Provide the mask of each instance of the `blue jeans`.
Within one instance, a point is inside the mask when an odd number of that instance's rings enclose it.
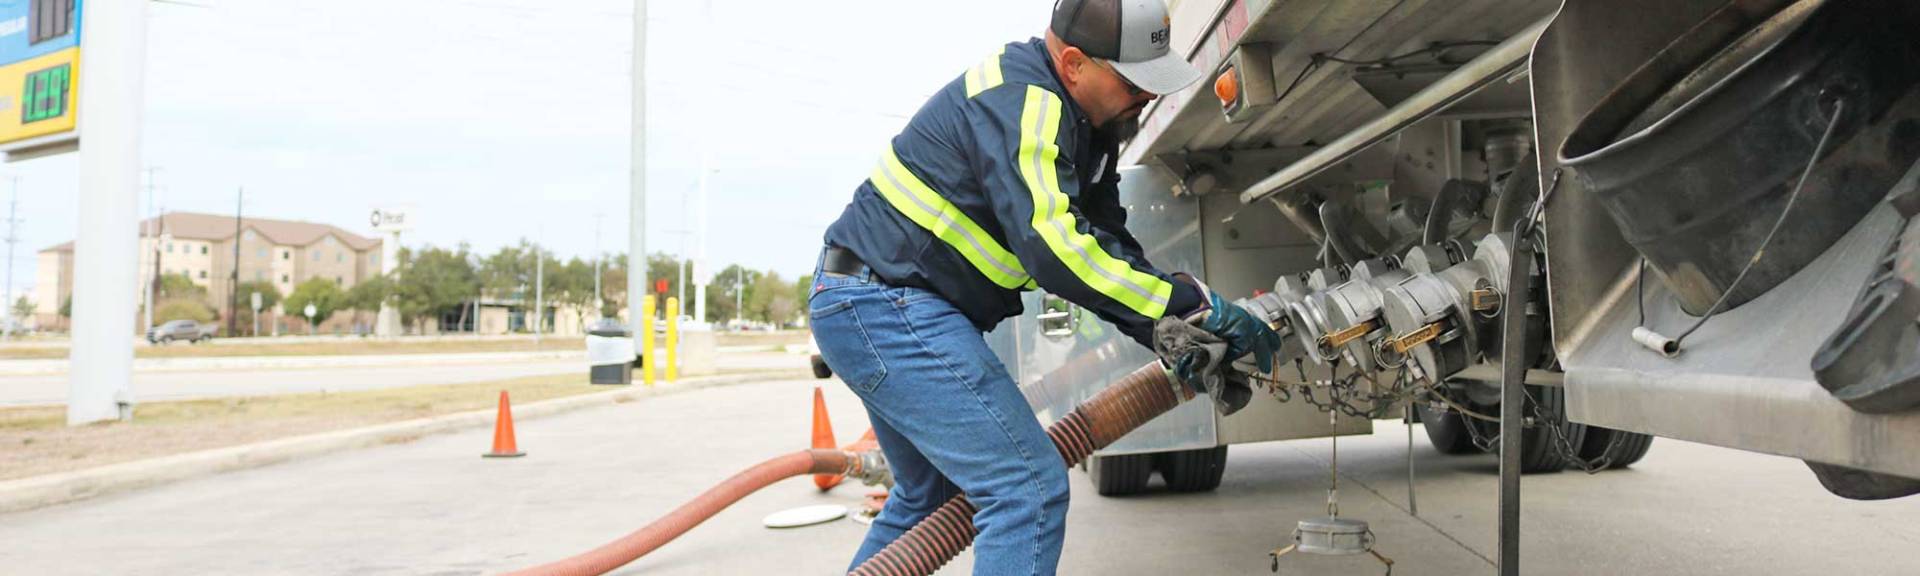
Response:
[[[856,276],[823,273],[817,268],[809,307],[814,338],[826,363],[862,400],[896,483],[884,508],[870,528],[849,569],[864,562],[955,495],[963,493],[977,506],[974,575],[1054,574],[1059,560],[1069,499],[1067,475],[1057,451],[1014,382],[972,323],[956,308],[932,291],[890,286],[867,273]]]

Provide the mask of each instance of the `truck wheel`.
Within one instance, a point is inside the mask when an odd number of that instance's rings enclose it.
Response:
[[[1087,471],[1100,496],[1122,496],[1140,493],[1144,490],[1153,473],[1153,454],[1130,454],[1113,456],[1093,456],[1088,459]]]
[[[833,377],[832,369],[827,365],[822,357],[818,354],[814,354],[810,358],[812,373],[818,379],[825,379]]]
[[[159,339],[159,344],[164,345],[169,345],[173,342],[174,338],[171,336],[165,336]]]
[[[1480,453],[1478,447],[1473,444],[1472,437],[1468,427],[1472,425],[1467,416],[1449,409],[1434,410],[1426,402],[1416,403],[1417,414],[1433,447],[1442,454],[1454,455]]]
[[[1542,423],[1524,430],[1520,460],[1522,472],[1527,473],[1556,472],[1562,470],[1569,462],[1559,447],[1551,431]],[[1541,404],[1539,412],[1561,420],[1560,433],[1576,454],[1580,453],[1586,437],[1586,426],[1565,420],[1564,391],[1560,388],[1527,385],[1527,393]],[[1533,413],[1530,401],[1528,414]]]
[[[1155,467],[1162,476],[1170,490],[1176,492],[1203,492],[1215,490],[1221,482],[1226,462],[1227,446],[1223,445],[1212,448],[1179,451],[1154,454]]]
[[[1610,469],[1623,469],[1639,461],[1647,452],[1654,437],[1650,435],[1629,432],[1595,426],[1587,426],[1585,439],[1580,451],[1580,458],[1591,461],[1601,457],[1617,434],[1624,436],[1614,448],[1608,467]]]

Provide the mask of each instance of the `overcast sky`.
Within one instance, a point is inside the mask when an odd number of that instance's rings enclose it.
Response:
[[[596,214],[604,214],[601,247],[625,252],[628,227],[632,0],[193,0],[208,7],[151,3],[143,158],[157,171],[158,203],[167,210],[232,213],[237,189],[245,188],[248,215],[332,223],[365,235],[368,210],[392,203],[412,204],[418,227],[403,243],[450,246],[464,241],[483,252],[527,238],[539,240],[563,256],[593,254]],[[655,1],[648,5],[649,250],[681,250],[688,194],[696,187],[703,148],[713,155],[711,262],[739,263],[792,276],[810,271],[823,229],[838,214],[885,144],[927,96],[1005,42],[1043,32],[1051,2],[1044,0],[972,0],[965,2],[843,0],[827,3],[766,0],[712,0],[710,33],[704,0]],[[14,257],[16,295],[33,286],[35,251],[72,239],[76,228],[77,155],[6,164],[0,173],[20,176],[21,242]]]

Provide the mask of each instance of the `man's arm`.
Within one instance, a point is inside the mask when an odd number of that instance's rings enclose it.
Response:
[[[1064,97],[1034,85],[1006,84],[978,95],[967,104],[969,126],[974,136],[973,167],[993,205],[995,217],[1007,237],[1009,248],[1039,286],[1099,315],[1142,344],[1149,346],[1154,322],[1166,315],[1184,315],[1203,307],[1203,297],[1197,286],[1155,268],[1145,260],[1138,244],[1124,229],[1125,216],[1114,198],[1087,214],[1074,202],[1082,193],[1071,157],[1060,145],[1074,127],[1066,122]]]

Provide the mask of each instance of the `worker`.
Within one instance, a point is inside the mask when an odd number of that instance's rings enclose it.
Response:
[[[1059,561],[1068,502],[1068,482],[1059,455],[1015,383],[984,341],[983,333],[1022,311],[1021,292],[1041,288],[1091,311],[1146,346],[1159,319],[1173,315],[1226,342],[1230,359],[1254,352],[1265,371],[1279,339],[1267,325],[1189,276],[1156,270],[1124,225],[1128,214],[1118,201],[1117,150],[1147,103],[1195,83],[1201,74],[1170,49],[1170,19],[1162,0],[1057,0],[1046,36],[1006,45],[934,94],[894,139],[826,235],[808,305],[814,334],[824,361],[862,399],[896,484],[852,562],[855,568],[951,498],[964,493],[976,506],[975,574],[1053,574]]]

